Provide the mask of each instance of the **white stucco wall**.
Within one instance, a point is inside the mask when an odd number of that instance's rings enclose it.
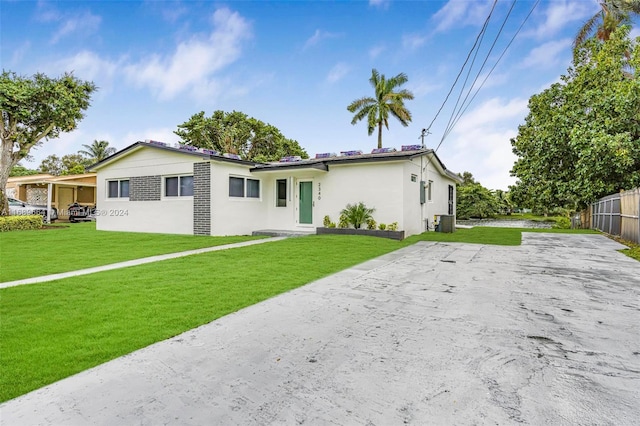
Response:
[[[249,173],[250,167],[241,164],[213,161],[211,180],[211,235],[244,235],[256,230],[265,229],[267,222],[267,200],[269,196],[268,187],[263,176]],[[229,196],[229,176],[260,180],[260,198],[234,197]]]
[[[333,222],[338,223],[341,210],[348,204],[364,202],[367,207],[376,209],[372,216],[379,223],[389,224],[397,221],[400,229],[404,229],[403,204],[403,189],[401,184],[403,176],[403,167],[402,162],[392,162],[365,163],[358,163],[346,165],[330,165],[329,171],[319,183],[321,183],[321,200],[316,200],[316,209],[318,213],[314,219],[314,226],[322,226],[323,217],[328,214]],[[314,191],[318,184],[314,183]]]
[[[408,160],[334,164],[329,163],[329,171],[306,168],[287,168],[251,172],[251,166],[232,162],[211,160],[211,235],[240,235],[263,229],[286,230],[312,230],[323,225],[324,216],[328,215],[333,222],[339,222],[340,211],[348,204],[362,202],[375,210],[373,216],[377,223],[398,223],[398,229],[403,230],[407,236],[425,231],[424,218],[428,219],[432,228],[434,215],[448,214],[448,185],[453,185],[455,195],[455,180],[445,176],[424,156],[421,164],[420,157]],[[164,193],[164,176],[193,175],[193,163],[207,161],[195,156],[147,147],[142,147],[110,164],[106,164],[97,171],[97,206],[100,214],[97,219],[97,230],[193,234],[194,208],[193,197],[163,197],[158,201],[134,201],[107,197],[107,181],[142,176],[162,176],[162,193]],[[231,176],[258,180],[260,184],[260,198],[229,197],[229,180]],[[299,224],[299,184],[304,181],[312,181],[313,219],[312,224]],[[287,202],[285,207],[278,207],[276,201],[276,183],[277,179],[287,179]],[[420,181],[433,181],[431,199],[420,205]]]
[[[129,179],[135,176],[150,176],[193,175],[193,162],[202,161],[198,157],[157,149],[144,147],[127,155],[112,164],[108,164],[97,171],[97,187],[96,191],[98,215],[96,221],[97,230],[110,230],[123,231],[186,234],[193,234],[193,197],[163,198],[159,201],[131,201],[127,199],[108,198],[106,181],[117,179]]]

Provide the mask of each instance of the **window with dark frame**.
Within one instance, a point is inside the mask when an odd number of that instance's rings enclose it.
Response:
[[[165,177],[165,197],[178,197],[193,196],[193,176],[175,176],[171,177]]]
[[[229,197],[244,197],[244,178],[230,177],[229,180]]]
[[[245,198],[260,198],[260,180],[247,178],[229,176],[229,197]]]
[[[247,197],[250,198],[260,198],[260,182],[259,180],[251,179],[246,179],[246,187]]]
[[[129,198],[129,179],[124,179],[122,180],[113,180],[107,181],[107,194],[108,198]]]
[[[276,207],[286,207],[287,203],[287,190],[286,179],[277,179],[276,182],[276,197],[277,195],[276,203]]]

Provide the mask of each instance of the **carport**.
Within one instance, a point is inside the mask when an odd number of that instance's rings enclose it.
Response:
[[[50,209],[54,206],[58,211],[58,219],[67,220],[69,216],[68,208],[69,204],[76,203],[85,206],[94,206],[96,202],[96,173],[87,173],[76,175],[55,176],[50,174],[40,174],[28,176],[10,177],[6,187],[8,196],[23,200],[30,204],[45,205]]]

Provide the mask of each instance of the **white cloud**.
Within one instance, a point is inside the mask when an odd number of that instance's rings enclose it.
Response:
[[[444,142],[441,149],[455,172],[469,171],[486,187],[493,189],[507,189],[509,185],[514,183],[515,179],[509,177],[509,172],[513,165],[515,158],[511,151],[510,139],[517,135],[517,127],[524,119],[528,111],[527,100],[518,98],[508,100],[495,98],[487,101],[463,116],[448,138]]]
[[[216,11],[213,16],[213,30],[208,37],[201,37],[195,36],[188,40],[180,43],[171,55],[164,55],[154,54],[124,68],[129,79],[137,85],[142,87],[147,86],[153,90],[160,99],[170,99],[183,92],[189,91],[193,94],[199,93],[202,87],[206,90],[217,90],[214,74],[237,60],[241,54],[241,46],[243,41],[251,37],[251,28],[247,21],[237,13],[224,8]]]
[[[373,47],[369,50],[369,56],[371,59],[375,59],[386,50],[386,49],[387,48],[382,45],[378,45]]]
[[[630,38],[634,39],[638,37],[640,37],[640,28],[636,27],[635,27],[633,28],[632,28],[629,34]]]
[[[349,66],[343,63],[338,63],[332,68],[327,76],[326,81],[331,84],[335,83],[343,78],[348,74],[350,70]]]
[[[317,29],[313,35],[306,41],[304,45],[303,50],[305,50],[320,43],[322,41],[328,39],[339,37],[339,34],[332,33],[324,31]]]
[[[25,41],[20,45],[18,47],[12,54],[10,63],[15,66],[21,63],[25,55],[31,48],[31,44],[29,41]]]
[[[95,32],[99,29],[102,19],[100,16],[94,15],[89,12],[84,12],[82,14],[65,19],[62,23],[60,27],[53,36],[51,42],[53,44],[57,43],[60,39],[73,34],[87,35]]]
[[[522,62],[520,66],[523,68],[536,67],[548,67],[557,64],[561,59],[561,55],[570,55],[572,43],[572,40],[568,38],[547,42],[533,49]]]
[[[426,41],[428,37],[418,34],[408,34],[402,36],[402,42],[403,48],[410,50],[414,50],[422,46]]]
[[[486,18],[491,7],[491,1],[487,0],[476,0],[472,1],[464,0],[449,0],[449,2],[433,15],[431,19],[436,25],[435,32],[440,32],[448,30],[454,27],[458,27],[470,25],[482,25]]]
[[[424,96],[441,88],[442,86],[439,84],[435,84],[428,81],[420,80],[416,81],[409,81],[407,84],[407,89],[409,90],[414,94],[417,99]]]
[[[488,125],[498,125],[506,121],[513,121],[513,119],[523,119],[527,112],[528,99],[516,98],[506,101],[499,98],[493,98],[486,101],[471,111],[462,116],[454,132],[464,134],[474,129],[481,128]]]
[[[390,1],[391,0],[369,0],[369,6],[383,9],[387,9],[389,7]]]
[[[112,80],[119,67],[119,63],[103,59],[93,52],[89,51],[82,51],[69,58],[62,59],[52,66],[60,72],[71,70],[75,76],[84,80],[90,80],[96,82],[101,85],[107,84],[107,82]]]
[[[587,2],[583,0],[564,0],[549,2],[549,6],[544,12],[545,19],[532,33],[535,37],[542,38],[547,38],[556,34],[566,27],[569,26],[573,27],[576,21],[582,22],[592,16],[598,9],[597,2]]]

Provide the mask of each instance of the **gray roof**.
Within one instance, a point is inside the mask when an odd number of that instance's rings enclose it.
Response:
[[[227,162],[251,166],[250,172],[260,172],[297,169],[311,169],[328,171],[330,165],[380,162],[409,160],[422,155],[426,155],[433,159],[442,174],[462,183],[461,177],[447,169],[437,156],[434,150],[425,148],[413,150],[388,152],[384,153],[334,156],[325,158],[304,159],[299,161],[281,162],[261,163],[226,157],[220,154],[213,154],[196,150],[183,149],[151,142],[138,141],[107,158],[90,166],[88,170],[96,170],[142,147],[149,147],[199,157],[203,159]]]

